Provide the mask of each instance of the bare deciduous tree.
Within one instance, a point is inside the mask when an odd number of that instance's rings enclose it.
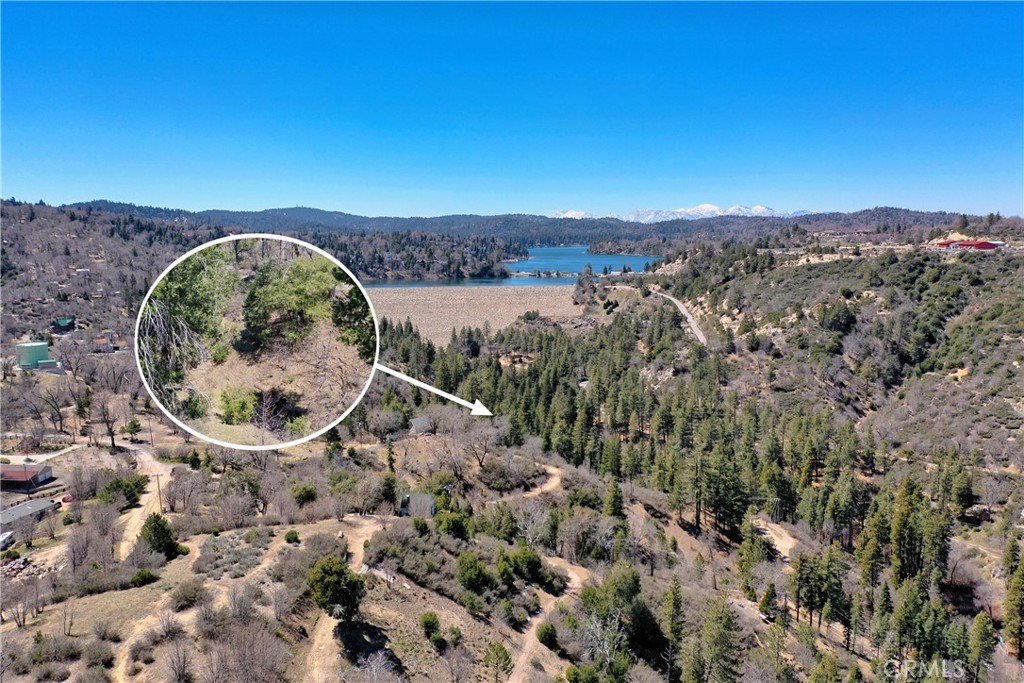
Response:
[[[62,604],[61,614],[63,635],[70,637],[72,634],[74,623],[76,608],[75,600],[72,598],[68,598]]]
[[[22,628],[26,625],[30,610],[31,602],[31,596],[27,586],[20,582],[7,582],[1,595],[2,601],[2,611],[9,618],[13,620],[18,628]],[[5,638],[1,640],[9,640]]]
[[[171,644],[168,654],[167,667],[172,683],[191,683],[192,679],[192,670],[193,647],[190,641],[186,639],[175,639]]]
[[[79,527],[72,530],[68,535],[67,550],[66,554],[68,559],[69,565],[73,574],[77,573],[77,571],[88,559],[91,541],[91,537],[86,528]]]
[[[277,683],[289,656],[287,649],[259,620],[252,620],[247,624],[235,627],[228,638],[226,644],[234,680],[250,683]]]
[[[16,540],[24,543],[27,547],[31,547],[37,524],[37,521],[34,515],[27,515],[16,520],[10,524],[10,529],[13,533]]]
[[[350,679],[345,678],[349,672],[342,672],[342,680],[351,680],[355,683],[357,681],[361,683],[400,683],[404,680],[398,673],[392,658],[382,649],[360,659],[354,678]]]
[[[442,659],[448,671],[452,683],[464,683],[473,679],[474,659],[472,655],[465,646],[460,644],[456,647],[448,648],[442,657]]]

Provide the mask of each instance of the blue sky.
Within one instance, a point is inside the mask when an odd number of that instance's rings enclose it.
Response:
[[[598,213],[698,205],[765,204],[779,209],[853,210],[881,205],[973,212],[1024,213],[1024,14],[1021,3],[939,4],[432,4],[2,4],[2,195],[58,203],[102,198],[189,209],[255,209],[303,205],[369,215],[435,215],[449,213],[545,213],[572,208]]]

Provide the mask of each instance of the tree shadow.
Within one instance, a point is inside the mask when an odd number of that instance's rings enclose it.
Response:
[[[342,651],[347,660],[353,664],[358,665],[363,659],[376,652],[384,652],[393,665],[395,673],[402,677],[406,674],[404,666],[400,659],[387,647],[389,640],[385,632],[378,626],[364,622],[345,624],[339,622],[334,629],[333,637],[340,641],[342,646]]]
[[[249,357],[256,356],[262,351],[257,335],[246,327],[237,336],[232,345],[235,351],[241,355]]]

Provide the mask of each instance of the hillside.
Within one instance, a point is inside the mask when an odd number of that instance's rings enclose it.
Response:
[[[918,244],[926,227],[824,235],[788,226],[762,235],[673,246],[659,272],[623,276],[615,289],[584,276],[571,292],[577,304],[555,317],[531,311],[496,332],[465,328],[445,346],[425,340],[410,323],[382,321],[381,362],[451,393],[483,401],[495,416],[480,419],[396,379],[378,373],[363,403],[328,437],[282,452],[243,452],[194,441],[163,420],[120,353],[69,359],[69,375],[9,372],[3,381],[5,456],[18,464],[46,459],[56,477],[44,493],[67,501],[57,515],[11,524],[16,540],[3,568],[3,680],[260,681],[555,681],[625,682],[711,680],[780,681],[883,680],[888,660],[959,661],[997,681],[1019,678],[1024,647],[1024,563],[1020,563],[1022,337],[1019,287],[1024,271],[1017,220],[968,219],[965,232],[1005,239],[1007,248],[984,253],[949,252]],[[92,258],[89,249],[46,250],[51,237],[31,225],[41,218],[66,227],[71,215],[46,207],[3,207],[20,221],[5,237],[12,281],[50,267],[43,258]],[[112,213],[104,230],[88,223],[79,231],[104,248],[105,282],[117,282],[187,244],[154,239],[167,223],[123,237]],[[89,298],[95,320],[128,318],[121,299]],[[695,316],[704,344],[674,301]],[[27,494],[5,493],[5,505]]]

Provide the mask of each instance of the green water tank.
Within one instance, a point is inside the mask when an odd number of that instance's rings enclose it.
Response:
[[[27,342],[16,345],[17,360],[19,367],[32,368],[36,368],[39,362],[49,360],[49,350],[48,343],[44,341],[38,341],[34,342]]]

